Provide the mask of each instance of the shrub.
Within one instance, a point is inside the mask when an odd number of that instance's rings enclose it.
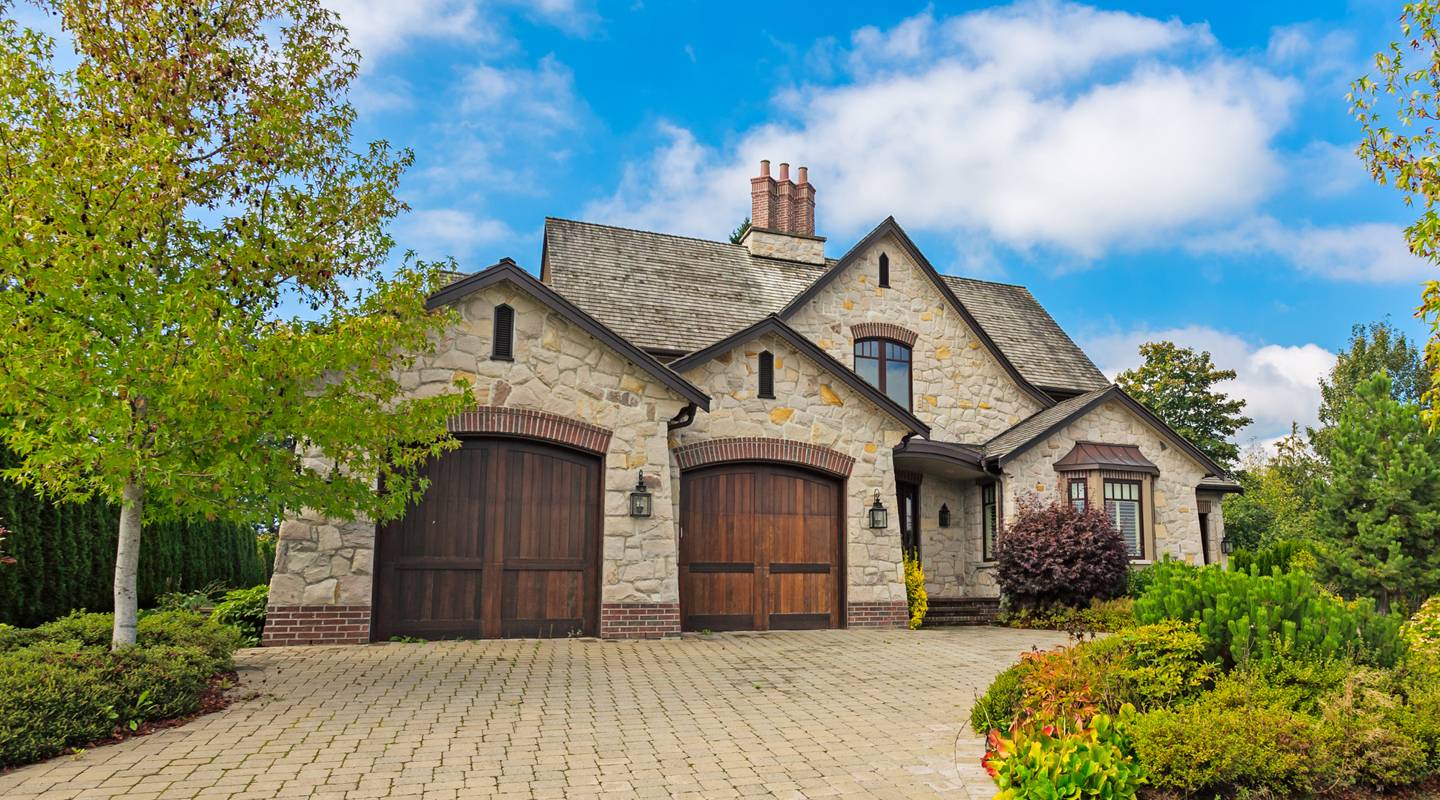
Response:
[[[241,632],[244,646],[259,646],[263,632],[268,595],[268,585],[259,585],[248,589],[239,589],[227,593],[211,612],[210,619],[221,624],[233,626]],[[924,614],[924,590],[922,573],[920,587],[920,619]],[[911,611],[911,628],[918,627],[919,623],[915,615],[915,608],[912,602]],[[909,591],[909,575],[907,562],[907,595]]]
[[[917,555],[907,554],[904,557],[904,575],[907,601],[909,612],[909,628],[913,630],[920,628],[928,609],[928,597],[925,585],[925,578],[922,566]],[[263,621],[263,602],[262,604],[262,623]]]
[[[1095,598],[1108,599],[1125,592],[1128,557],[1122,537],[1102,509],[1097,506],[1082,512],[1062,501],[1043,505],[1032,499],[1022,500],[1019,514],[1001,533],[996,575],[1002,591],[1015,608],[1038,608],[1056,604],[1085,605]]]
[[[1134,624],[1133,602],[1128,596],[1107,600],[1093,599],[1087,608],[1056,606],[1039,609],[1020,609],[1004,613],[1001,618],[1002,623],[1011,627],[1026,629],[1045,629],[1078,632],[1114,632]]]
[[[211,673],[229,669],[233,664],[233,652],[241,646],[242,634],[236,628],[216,622],[191,612],[158,612],[147,615],[139,620],[137,631],[137,645],[148,648],[159,646],[192,647],[205,654],[211,660]]]
[[[10,767],[54,756],[69,747],[103,738],[112,732],[117,717],[116,706],[120,704],[120,691],[98,665],[105,658],[103,653],[68,642],[42,644],[0,654],[0,767]]]
[[[1111,687],[1107,692],[1143,710],[1188,702],[1212,686],[1218,674],[1218,666],[1206,660],[1206,643],[1192,624],[1169,620],[1163,622],[1129,629],[1103,642],[1084,646],[1094,648],[1104,645],[1115,649],[1120,655],[1105,673]]]
[[[146,648],[136,647],[123,649],[109,656],[106,672],[121,694],[115,711],[121,724],[152,720],[180,717],[193,713],[199,709],[201,698],[216,670],[210,655],[196,647],[162,645]]]
[[[1432,773],[1426,745],[1412,734],[1416,732],[1399,719],[1413,715],[1404,708],[1404,700],[1395,693],[1396,681],[1392,673],[1362,668],[1350,672],[1338,689],[1322,699],[1318,737],[1324,752],[1317,760],[1328,767],[1328,783],[1335,787],[1361,786],[1388,787],[1402,786],[1420,781]]]
[[[1278,651],[1326,659],[1339,658],[1392,667],[1404,650],[1398,636],[1399,618],[1376,613],[1372,601],[1362,600],[1347,603],[1322,592],[1307,573],[1295,572],[1274,576],[1262,576],[1210,567],[1193,571],[1163,570],[1157,573],[1145,594],[1135,602],[1135,618],[1145,624],[1167,619],[1194,621],[1208,644],[1207,659],[1220,658],[1228,665],[1273,657]]]
[[[1234,571],[1245,572],[1257,572],[1261,575],[1271,575],[1277,569],[1282,573],[1290,571],[1308,558],[1309,563],[1313,563],[1313,558],[1303,544],[1295,541],[1279,541],[1253,550],[1240,549],[1232,553],[1229,559],[1229,568]]]
[[[1227,793],[1236,788],[1259,790],[1277,798],[1306,793],[1315,773],[1315,730],[1310,718],[1287,709],[1265,706],[1231,707],[1212,704],[1202,700],[1175,710],[1157,710],[1139,716],[1129,727],[1136,755],[1147,770],[1150,783],[1158,789],[1190,793]]]
[[[1401,636],[1409,649],[1412,663],[1440,674],[1440,595],[1427,599],[1412,617],[1401,626]]]
[[[1007,737],[994,730],[987,737],[988,748],[982,762],[1000,790],[995,796],[999,800],[1051,800],[1055,798],[1101,798],[1107,800],[1122,800],[1135,797],[1140,786],[1146,782],[1144,769],[1135,757],[1125,726],[1133,716],[1133,709],[1125,708],[1117,719],[1101,714],[1070,732],[1046,726],[1036,730],[1017,722]]]
[[[981,697],[977,698],[971,710],[970,719],[971,727],[977,734],[984,735],[994,729],[1004,729],[1011,725],[1020,711],[1025,692],[1023,679],[1030,667],[1027,661],[1022,660],[999,674]]]

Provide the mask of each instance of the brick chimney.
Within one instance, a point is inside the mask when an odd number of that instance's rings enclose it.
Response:
[[[823,249],[824,239],[815,235],[814,209],[815,205],[815,187],[808,180],[808,169],[802,165],[797,171],[798,182],[791,181],[789,163],[780,163],[778,179],[771,177],[769,160],[761,160],[759,175],[751,179],[752,210],[750,231],[742,241],[753,255],[819,264],[825,264]]]

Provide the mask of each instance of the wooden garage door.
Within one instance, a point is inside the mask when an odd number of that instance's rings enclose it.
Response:
[[[729,464],[686,473],[683,478],[680,553],[682,624],[686,630],[754,630],[840,627],[841,621],[843,497],[837,480],[802,470],[767,464]]]
[[[398,521],[381,526],[377,536],[374,638],[382,640],[398,635],[428,638],[554,637],[597,633],[601,485],[599,458],[548,445],[509,439],[464,440],[462,446],[426,466],[431,483],[422,501]]]

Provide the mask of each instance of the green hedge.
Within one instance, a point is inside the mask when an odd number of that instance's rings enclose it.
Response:
[[[8,481],[0,481],[0,524],[10,530],[5,542],[7,553],[17,559],[16,564],[0,565],[0,623],[30,627],[65,615],[76,609],[103,611],[112,609],[112,586],[118,528],[118,510],[104,503],[50,504],[29,490]],[[269,581],[254,528],[222,522],[180,521],[148,524],[143,531],[138,581],[140,605],[151,606],[160,594],[171,591],[191,591],[217,582],[229,587],[249,587]],[[12,456],[0,449],[0,469],[10,465]]]
[[[30,630],[0,626],[0,769],[44,759],[151,721],[183,716],[197,711],[212,676],[231,668],[233,653],[240,643],[240,631],[190,612],[147,613],[138,621],[137,646],[112,653],[108,648],[112,620],[109,614],[74,614]]]

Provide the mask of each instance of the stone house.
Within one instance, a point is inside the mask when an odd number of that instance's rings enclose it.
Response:
[[[428,300],[432,308],[453,307],[460,318],[431,355],[399,377],[416,394],[446,391],[456,376],[472,381],[479,405],[449,423],[463,446],[428,466],[428,494],[403,519],[385,524],[328,520],[303,512],[282,524],[265,643],[362,642],[402,635],[429,638],[523,636],[658,637],[686,631],[905,625],[902,552],[916,552],[924,564],[933,607],[995,600],[994,560],[999,532],[1026,496],[1105,506],[1139,564],[1168,554],[1197,564],[1222,559],[1221,495],[1239,488],[1215,463],[1107,380],[1024,287],[940,274],[892,217],[833,260],[814,230],[815,189],[802,166],[794,182],[783,163],[775,179],[766,161],[751,183],[752,226],[739,245],[548,218],[539,280],[508,259],[451,283]]]

